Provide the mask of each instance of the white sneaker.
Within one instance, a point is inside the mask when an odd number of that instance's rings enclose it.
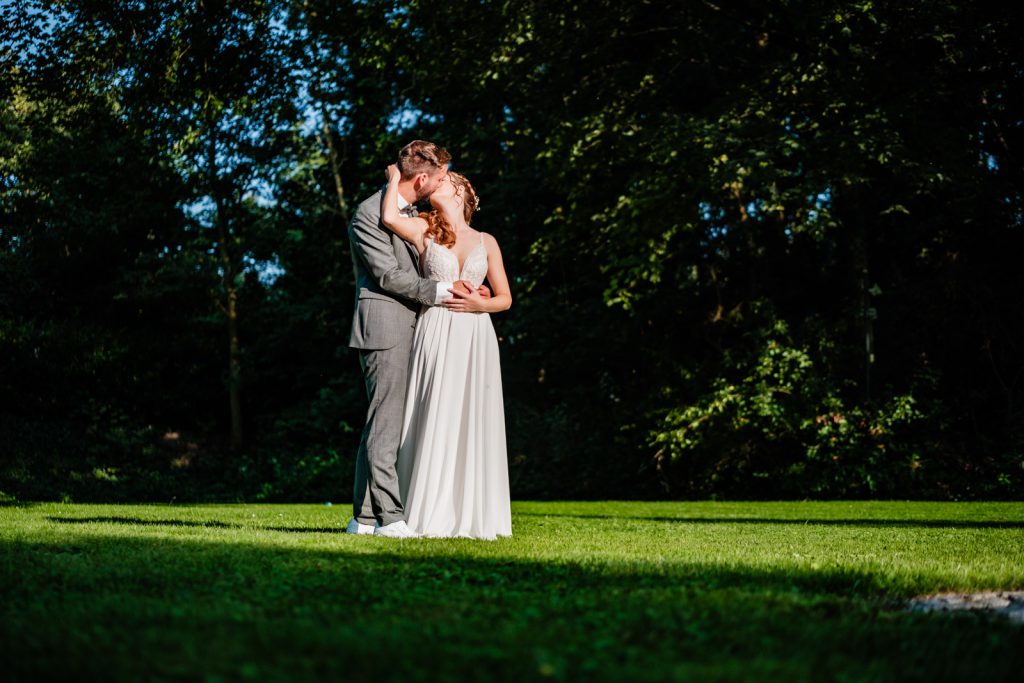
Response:
[[[363,524],[359,522],[354,518],[351,518],[348,524],[345,533],[359,535],[372,535],[374,532],[374,526]]]
[[[417,538],[421,536],[409,528],[404,520],[400,520],[389,524],[377,527],[373,532],[374,535],[392,538]]]

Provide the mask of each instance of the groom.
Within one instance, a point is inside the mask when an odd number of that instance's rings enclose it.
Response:
[[[406,525],[396,469],[402,428],[411,351],[417,315],[421,305],[437,305],[452,297],[453,282],[438,282],[420,277],[417,266],[419,258],[416,248],[385,228],[380,220],[383,190],[379,190],[360,204],[348,228],[356,285],[356,302],[349,346],[358,350],[370,405],[357,456],[353,498],[353,516],[346,529],[347,533],[403,538],[417,536]],[[402,176],[398,188],[398,206],[403,215],[417,216],[416,203],[429,197],[444,180],[452,157],[446,150],[431,142],[415,140],[401,149],[397,163]]]

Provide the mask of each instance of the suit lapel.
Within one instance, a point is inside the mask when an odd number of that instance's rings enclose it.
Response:
[[[406,247],[409,253],[412,260],[413,264],[418,264],[419,259],[419,255],[414,245],[402,240],[403,245]]]

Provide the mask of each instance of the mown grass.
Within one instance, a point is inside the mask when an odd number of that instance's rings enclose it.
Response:
[[[398,540],[343,536],[346,506],[296,505],[212,505],[204,506],[23,504],[0,507],[0,654],[13,680],[330,680],[335,681],[502,680],[837,680],[848,681],[1019,680],[1024,666],[1024,627],[980,614],[921,614],[903,610],[906,598],[939,590],[1024,589],[1024,503],[521,503],[514,504],[514,537],[490,543],[461,540]]]

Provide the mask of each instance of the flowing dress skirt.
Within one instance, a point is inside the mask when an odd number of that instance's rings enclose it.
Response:
[[[488,313],[454,313],[441,306],[427,307],[418,320],[413,344],[410,377],[398,463],[399,482],[409,527],[425,536],[494,539],[499,536],[511,536],[511,517],[503,401],[498,342]]]

